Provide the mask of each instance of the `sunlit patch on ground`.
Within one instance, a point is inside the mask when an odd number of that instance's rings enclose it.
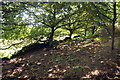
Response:
[[[27,79],[35,79],[39,80],[41,78],[79,78],[98,79],[107,78],[105,79],[117,78],[115,79],[119,78],[120,73],[119,69],[118,60],[118,55],[113,55],[113,54],[109,49],[111,48],[99,45],[99,43],[93,43],[86,45],[87,44],[76,45],[81,43],[78,41],[75,45],[63,44],[58,45],[56,48],[53,48],[49,50],[45,49],[40,49],[34,52],[27,54],[19,56],[15,58],[9,60],[5,60],[2,62],[3,66],[3,78],[7,78],[12,77],[22,79],[20,78]],[[86,48],[81,48],[84,46]],[[118,53],[113,53],[116,54]]]
[[[13,55],[17,53],[18,51],[22,50],[23,47],[35,42],[36,41],[31,42],[29,39],[21,40],[8,40],[0,39],[0,58],[5,58],[3,57],[11,58],[12,56]]]
[[[120,75],[119,71],[115,72],[117,73],[112,73],[110,74],[109,72],[100,70],[93,70],[95,71],[87,72],[89,73],[84,76],[80,78],[85,79],[119,79],[118,75]]]

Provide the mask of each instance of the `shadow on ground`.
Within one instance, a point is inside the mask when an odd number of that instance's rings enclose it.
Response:
[[[64,79],[73,80],[73,77],[75,80],[84,79],[93,79],[97,80],[104,79],[120,79],[120,61],[119,54],[120,52],[116,50],[112,51],[111,51],[109,46],[105,46],[100,43],[88,43],[86,44],[82,42],[76,41],[78,42],[70,43],[71,44],[62,43],[55,47],[50,49],[44,47],[43,49],[39,48],[34,51],[25,52],[24,55],[22,55],[16,56],[16,57],[9,60],[3,60],[2,65],[3,73],[2,78],[3,78],[2,80],[44,80],[49,80],[55,78],[53,79],[57,80],[60,78],[64,80]]]

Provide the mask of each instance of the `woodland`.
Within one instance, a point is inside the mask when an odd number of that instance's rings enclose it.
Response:
[[[58,80],[88,80],[120,80],[120,2],[1,2],[0,11],[1,15],[0,22],[1,22],[0,27],[0,58],[2,61],[0,64],[0,69],[2,72],[0,75],[2,78],[2,80],[49,80],[53,79]]]

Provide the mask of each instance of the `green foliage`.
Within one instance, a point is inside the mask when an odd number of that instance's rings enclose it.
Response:
[[[66,61],[66,59],[62,57],[58,57],[54,59],[52,59],[53,62],[60,63],[64,61]]]
[[[65,61],[65,59],[60,57],[59,57],[55,59],[55,62],[59,63]]]
[[[69,34],[69,31],[66,30],[61,28],[59,28],[55,31],[55,35],[56,37],[64,35],[62,36],[67,35]]]
[[[50,32],[50,28],[46,28],[39,26],[35,27],[33,27],[30,32],[29,37],[30,38],[38,38],[39,39],[41,37],[47,37]]]
[[[6,55],[4,53],[0,52],[0,58],[2,58]]]
[[[76,66],[72,68],[72,72],[73,71],[84,68],[84,66]]]
[[[12,40],[19,40],[28,36],[29,33],[29,29],[25,27],[17,26],[11,25],[13,26],[4,26],[4,24],[2,28],[7,29],[9,29],[7,30],[6,30],[2,33],[2,37],[3,39]],[[15,27],[15,29],[11,30],[9,30],[11,27]]]
[[[36,41],[32,41],[32,42],[28,39],[22,41],[16,40],[3,40],[3,42],[0,41],[1,46],[0,49],[0,53],[2,56],[1,55],[2,58],[6,57],[7,58],[11,58],[13,54],[14,55],[18,53],[16,52],[20,52],[18,51],[22,50],[23,47],[31,44],[35,42]],[[5,50],[5,48],[6,48],[6,49]]]
[[[105,40],[111,38],[111,36],[105,36],[103,37],[98,37],[93,40]]]
[[[70,40],[67,40],[66,43],[71,45],[74,41]]]
[[[5,57],[9,59],[10,59],[15,52],[11,50],[1,51],[0,49],[0,58],[5,58]]]
[[[113,32],[110,31],[112,30],[111,27],[106,27],[112,25],[114,16],[113,14],[114,12],[112,6],[113,8],[113,3],[102,3],[96,2],[98,3],[87,2],[83,3],[79,2],[79,3],[70,2],[66,3],[62,2],[58,2],[54,3],[54,2],[49,3],[29,2],[25,3],[27,2],[19,3],[21,2],[2,2],[2,13],[3,17],[1,21],[4,24],[0,25],[0,38],[1,38],[5,40],[15,40],[13,41],[20,40],[24,40],[26,39],[32,42],[36,41],[34,40],[39,40],[41,37],[46,38],[47,38],[48,41],[53,41],[55,37],[65,36],[69,35],[71,37],[73,34],[80,35],[82,36],[72,39],[84,38],[92,38],[90,40],[92,39],[93,36],[97,34],[103,29],[107,30],[107,31],[109,34]],[[118,2],[116,6],[117,14],[118,14],[120,13],[119,8],[120,6]],[[69,40],[65,42],[69,44],[71,44],[70,45],[74,43],[73,41]],[[117,18],[117,22],[119,25],[120,20],[118,15]],[[16,45],[11,48],[13,48],[15,49],[21,46]],[[95,40],[98,40],[103,38],[95,38]],[[95,26],[94,34],[93,33],[93,27]],[[87,44],[89,41],[86,41]],[[22,46],[23,48],[26,44],[23,46]],[[12,54],[14,53],[10,53],[8,54]],[[86,36],[85,34],[86,32]]]
[[[69,62],[75,61],[77,59],[73,57],[68,57],[67,60]]]

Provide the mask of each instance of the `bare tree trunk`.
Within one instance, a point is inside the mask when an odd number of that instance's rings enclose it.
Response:
[[[93,26],[92,29],[92,36],[93,36],[95,32],[95,28],[97,27]],[[94,38],[90,41],[94,42]]]
[[[95,26],[93,26],[92,29],[92,35],[94,35],[95,31]]]
[[[53,27],[52,30],[50,34],[49,40],[48,41],[51,46],[53,41],[54,31],[55,31]]]
[[[87,29],[85,29],[84,31],[84,35],[85,37],[87,33]]]
[[[72,37],[73,31],[70,31],[69,37],[71,41]]]
[[[114,12],[114,16],[112,26],[113,26],[112,29],[113,27],[112,32],[112,47],[111,45],[112,51],[114,49],[114,45],[115,39],[114,41],[115,37],[115,28],[116,16],[116,2],[113,2]]]

